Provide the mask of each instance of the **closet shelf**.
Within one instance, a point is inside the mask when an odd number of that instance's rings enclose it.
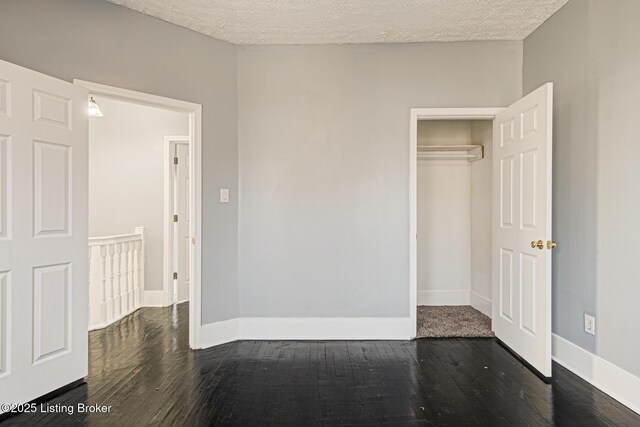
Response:
[[[480,145],[430,145],[426,146],[418,146],[417,149],[418,159],[444,160],[466,160],[469,162],[473,162],[484,158],[484,146]]]

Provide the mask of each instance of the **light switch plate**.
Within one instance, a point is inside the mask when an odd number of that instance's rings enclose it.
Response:
[[[596,334],[596,330],[595,317],[591,315],[585,313],[584,316],[584,328],[585,332],[595,336]]]
[[[229,201],[229,189],[221,188],[220,191],[220,202],[223,203],[228,203]]]

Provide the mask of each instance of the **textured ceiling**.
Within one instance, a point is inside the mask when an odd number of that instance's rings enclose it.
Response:
[[[502,40],[522,40],[569,0],[109,0],[109,1],[222,40],[237,44],[310,44],[333,43],[373,43],[439,41]]]

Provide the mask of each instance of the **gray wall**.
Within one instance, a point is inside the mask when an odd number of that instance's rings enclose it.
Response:
[[[637,49],[640,44],[640,26],[636,23],[640,13],[640,2],[633,0],[572,0],[524,41],[524,93],[529,92],[545,82],[551,81],[555,83],[554,128],[554,236],[560,247],[554,254],[553,328],[554,332],[636,375],[640,375],[640,344],[634,329],[640,322],[640,288],[637,270],[639,250],[640,229],[637,225],[640,208],[640,177],[637,123],[640,112],[640,56]],[[596,314],[596,339],[583,331],[583,312]]]
[[[239,254],[240,307],[242,316],[305,317],[408,316],[408,255],[409,111],[412,107],[477,107],[506,106],[520,97],[522,86],[522,42],[474,42],[394,45],[265,46],[238,47],[238,67],[239,179],[240,183]]]
[[[203,234],[202,277],[202,318],[204,323],[236,317],[238,310],[237,265],[237,76],[236,47],[101,0],[1,0],[0,5],[0,58],[69,81],[76,78],[203,104]],[[231,188],[231,204],[219,204],[217,199],[219,187]]]

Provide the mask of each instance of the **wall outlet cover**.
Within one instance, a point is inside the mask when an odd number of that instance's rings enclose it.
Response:
[[[596,330],[595,317],[591,315],[585,313],[584,316],[584,329],[586,333],[596,336]]]

